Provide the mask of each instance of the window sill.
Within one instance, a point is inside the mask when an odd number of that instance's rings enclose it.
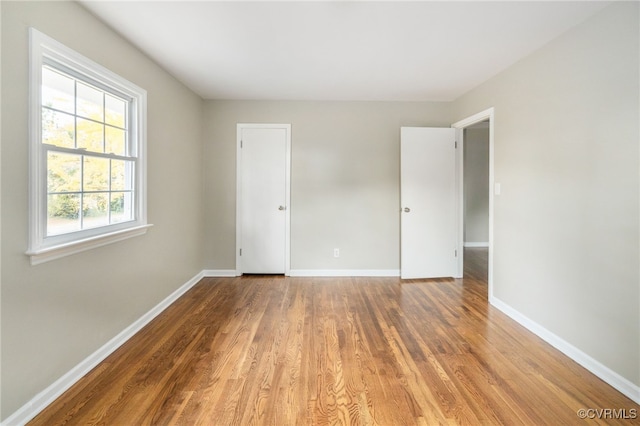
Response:
[[[88,250],[120,241],[137,236],[145,234],[152,224],[147,224],[93,237],[68,243],[33,251],[26,252],[26,256],[30,256],[31,266],[36,265]]]

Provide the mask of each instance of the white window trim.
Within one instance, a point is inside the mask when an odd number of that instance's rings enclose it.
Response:
[[[35,29],[30,27],[30,57],[29,130],[29,246],[26,253],[31,259],[31,264],[34,265],[101,246],[144,234],[151,225],[147,224],[146,195],[146,91]],[[41,72],[43,64],[51,61],[59,64],[91,79],[104,83],[132,99],[130,115],[131,131],[137,141],[135,148],[136,163],[135,174],[135,220],[47,238],[45,232],[46,212],[46,163],[43,153],[41,138]]]

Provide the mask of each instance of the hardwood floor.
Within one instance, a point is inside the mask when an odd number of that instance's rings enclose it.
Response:
[[[580,408],[624,410],[628,418],[640,407],[486,303],[486,249],[470,249],[465,252],[467,269],[463,280],[401,280],[397,278],[296,278],[277,276],[255,276],[204,279],[32,421],[29,425],[83,424],[127,425],[298,425],[348,424],[357,425],[514,424],[583,424],[577,413]],[[605,424],[639,424],[637,419],[591,420]]]

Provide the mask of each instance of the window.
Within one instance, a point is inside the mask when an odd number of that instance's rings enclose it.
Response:
[[[141,234],[146,232],[145,153],[146,95],[145,91],[34,29],[31,29],[30,100],[30,245],[27,253],[35,264]]]

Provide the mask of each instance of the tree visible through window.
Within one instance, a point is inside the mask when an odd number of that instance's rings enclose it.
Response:
[[[47,147],[47,236],[56,235],[116,223],[133,220],[133,180],[135,163],[128,156],[127,131],[128,101],[82,82],[71,76],[45,65],[42,70],[42,142]]]

